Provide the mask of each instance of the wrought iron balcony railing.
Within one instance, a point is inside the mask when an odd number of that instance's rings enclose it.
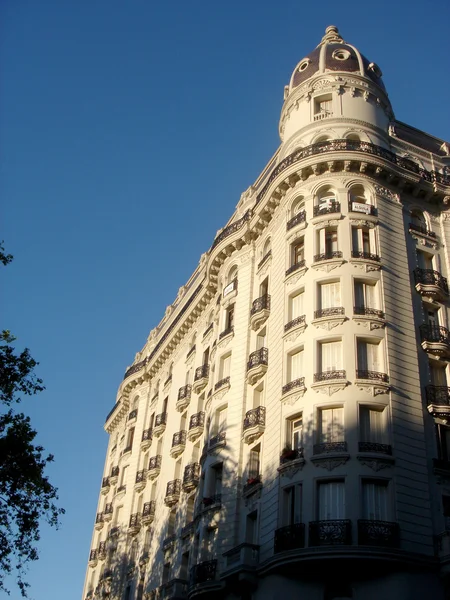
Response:
[[[142,517],[144,520],[149,517],[154,516],[156,509],[156,502],[157,501],[154,500],[144,503],[143,508]]]
[[[126,446],[123,451],[122,454],[124,454],[128,453],[132,451],[132,444],[130,444]]]
[[[158,427],[162,425],[166,425],[167,421],[167,413],[165,412],[158,414],[155,419],[155,427]]]
[[[135,482],[137,484],[144,482],[146,479],[147,470],[143,469],[142,470],[138,470],[136,473]]]
[[[358,544],[381,547],[398,548],[400,543],[399,528],[399,523],[376,520],[358,520]]]
[[[200,473],[201,469],[199,463],[191,463],[186,466],[184,470],[183,481],[183,488],[190,487],[195,487],[198,485],[200,478]]]
[[[203,334],[203,340],[213,329],[214,325],[213,321],[206,329]]]
[[[161,467],[162,457],[162,455],[158,455],[151,457],[149,460],[148,470],[152,470],[157,469]]]
[[[232,335],[234,332],[234,328],[232,325],[224,330],[219,334],[219,339],[222,339],[228,336],[228,335]]]
[[[430,385],[425,388],[427,404],[444,405],[450,405],[450,387],[444,386],[438,386]]]
[[[303,448],[291,449],[287,448],[282,451],[282,452],[280,456],[280,465],[286,464],[294,460],[298,459],[303,458]]]
[[[105,488],[110,487],[110,481],[109,477],[104,477],[102,480],[102,486],[100,487]]]
[[[416,286],[418,284],[433,286],[438,287],[441,291],[447,295],[449,294],[448,282],[446,278],[442,276],[440,272],[430,269],[424,269],[418,268],[413,271]]]
[[[341,211],[341,207],[340,202],[336,201],[332,201],[330,202],[324,203],[317,205],[313,207],[313,215],[314,217],[322,215],[334,213],[338,213]]]
[[[314,521],[309,523],[309,546],[347,545],[352,544],[351,527],[351,520],[340,519],[338,520],[326,520]]]
[[[326,317],[330,317],[344,315],[345,311],[344,307],[330,307],[326,308],[320,309],[314,312],[314,318],[317,319]]]
[[[323,253],[322,253],[315,255],[314,254],[313,261],[314,263],[321,262],[327,260],[329,260],[343,257],[343,255],[342,251],[331,251]]]
[[[166,496],[179,495],[181,492],[181,487],[182,483],[180,479],[176,479],[168,482],[166,488]]]
[[[360,441],[358,444],[358,448],[359,452],[379,453],[381,454],[392,455],[392,449],[391,445],[376,442]]]
[[[129,525],[129,527],[132,528],[139,527],[141,524],[141,513],[135,513],[130,516]]]
[[[369,260],[377,262],[380,262],[380,258],[377,254],[369,252],[357,250],[352,250],[351,254],[352,258],[362,259]]]
[[[421,341],[424,342],[425,341],[431,343],[441,343],[445,344],[450,345],[450,335],[449,330],[445,327],[432,324],[425,324],[420,326]]]
[[[258,298],[253,301],[252,306],[250,313],[250,315],[253,315],[263,310],[270,310],[270,302],[271,298],[269,294],[266,294]]]
[[[244,496],[249,495],[254,489],[256,492],[255,488],[259,488],[262,483],[262,476],[263,475],[259,474],[257,475],[253,475],[249,477],[243,487],[243,492]]]
[[[274,540],[274,554],[278,553],[303,548],[305,544],[305,527],[303,523],[297,523],[279,528],[275,531]]]
[[[243,428],[244,431],[248,429],[257,425],[265,426],[266,420],[266,409],[262,405],[258,407],[247,411],[246,415],[244,419]]]
[[[434,238],[436,238],[436,233],[430,230],[425,226],[424,226],[414,223],[410,222],[412,223],[409,223],[409,229],[427,236]]]
[[[110,478],[117,478],[119,475],[120,470],[119,466],[113,466],[111,470]]]
[[[196,347],[195,343],[189,350],[186,356],[186,360],[192,356],[195,353]]]
[[[282,387],[282,393],[283,395],[295,389],[305,389],[305,379],[306,378],[302,377],[291,381],[286,384]]]
[[[374,371],[358,369],[356,371],[356,378],[361,379],[375,381],[382,383],[389,383],[389,376],[385,373]]]
[[[218,390],[230,384],[230,376],[228,376],[218,381],[215,385],[215,390]]]
[[[179,389],[178,394],[178,400],[188,399],[192,398],[191,397],[192,386],[188,384]]]
[[[199,427],[203,427],[204,425],[205,413],[202,411],[192,415],[190,418],[189,425],[189,430]]]
[[[109,515],[113,513],[113,504],[111,503],[107,503],[104,508],[103,514],[105,515]]]
[[[215,558],[214,560],[206,561],[193,566],[190,572],[190,587],[197,585],[213,581],[216,579],[217,564],[217,560]]]
[[[172,441],[172,448],[182,445],[186,445],[186,439],[187,431],[183,430],[173,434]]]
[[[214,506],[220,505],[221,503],[222,498],[221,494],[215,494],[215,495],[204,497],[202,500],[202,504],[204,508],[208,508]]]
[[[385,314],[383,311],[376,309],[363,306],[354,306],[354,314],[357,315],[362,315],[375,317],[383,319],[385,318]]]
[[[284,331],[286,332],[295,327],[299,325],[301,325],[305,323],[305,315],[301,315],[293,319],[286,324],[284,326]]]
[[[152,429],[147,429],[143,431],[141,441],[144,442],[150,442],[152,441],[153,433]]]
[[[124,376],[124,380],[133,374],[143,369],[146,364],[147,360],[145,358],[144,360],[139,362],[134,365],[133,365],[126,371]]]
[[[210,438],[209,441],[209,448],[212,449],[217,446],[222,445],[224,445],[226,441],[226,432],[221,432],[216,435]]]
[[[285,275],[287,276],[296,271],[304,267],[305,267],[305,261],[304,259],[295,263],[289,267],[286,271]]]
[[[108,534],[108,538],[110,539],[115,537],[119,535],[120,531],[120,527],[118,526],[111,528]]]
[[[206,378],[209,376],[209,366],[207,363],[196,368],[195,372],[194,381],[197,381],[201,379]]]
[[[89,560],[91,562],[93,562],[97,560],[98,556],[98,551],[97,549],[93,549],[90,551]]]
[[[106,558],[107,550],[107,546],[106,541],[103,541],[99,543],[98,550],[98,557],[100,560],[104,560]]]
[[[314,374],[314,382],[318,383],[319,382],[325,382],[331,380],[342,379],[346,379],[346,370],[330,370],[328,371],[320,372]]]
[[[249,355],[249,359],[247,365],[247,371],[257,366],[262,365],[268,365],[268,349],[264,347],[253,352]]]
[[[103,524],[104,520],[104,516],[103,512],[100,512],[96,514],[95,524]]]
[[[272,256],[272,252],[270,249],[262,258],[259,262],[258,265],[258,269],[262,267],[262,265]]]
[[[306,221],[306,213],[304,210],[299,212],[287,222],[286,226],[286,230],[288,231],[293,228],[297,225]]]
[[[326,442],[322,443],[314,444],[313,451],[315,455],[322,454],[332,453],[347,452],[347,441],[338,441],[336,442]]]
[[[136,418],[137,418],[138,413],[138,409],[135,409],[131,411],[130,412],[128,415],[128,420],[130,420]]]

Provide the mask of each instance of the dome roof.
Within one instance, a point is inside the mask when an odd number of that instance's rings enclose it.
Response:
[[[367,77],[383,89],[385,89],[380,68],[361,54],[355,47],[345,42],[340,35],[336,26],[329,26],[326,30],[325,34],[317,48],[300,61],[293,72],[289,86],[291,91],[313,76],[322,73],[330,71],[354,73]]]

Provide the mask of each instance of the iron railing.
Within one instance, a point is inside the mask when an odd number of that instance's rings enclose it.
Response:
[[[106,558],[107,550],[107,546],[106,541],[103,541],[99,543],[98,550],[98,557],[100,560],[104,560]]]
[[[111,503],[107,503],[105,506],[103,513],[105,515],[113,514],[113,504]]]
[[[221,500],[222,500],[221,494],[216,494],[214,495],[205,497],[202,499],[202,503],[204,508],[208,508],[212,506],[216,506],[221,504]]]
[[[347,545],[352,544],[351,527],[351,520],[340,519],[338,520],[324,520],[314,521],[309,523],[309,546]]]
[[[251,308],[250,315],[253,315],[263,310],[270,310],[270,302],[271,298],[269,294],[266,294],[256,299],[252,302],[252,306]]]
[[[218,381],[215,385],[215,390],[217,390],[230,384],[230,376],[228,376]]]
[[[245,431],[250,428],[259,425],[265,426],[266,420],[266,410],[264,406],[260,406],[258,407],[247,411],[243,424],[243,430]]]
[[[98,556],[98,551],[97,549],[93,549],[90,551],[89,560],[90,561],[96,561]]]
[[[186,360],[195,353],[196,347],[195,343],[189,350],[186,356]]]
[[[229,327],[228,327],[219,334],[219,339],[223,339],[225,337],[234,333],[234,328],[235,327],[231,326]]]
[[[354,314],[357,315],[362,315],[371,316],[383,319],[385,318],[385,314],[383,311],[376,309],[363,306],[354,306]]]
[[[346,379],[346,370],[331,370],[329,371],[320,372],[314,374],[314,382],[325,382],[331,380],[342,379]]]
[[[361,369],[356,369],[356,378],[361,379],[375,381],[382,383],[389,383],[389,376],[385,373],[380,372]]]
[[[286,271],[285,275],[287,276],[292,273],[301,268],[305,267],[305,260],[303,259],[290,266]]]
[[[209,441],[209,448],[212,449],[216,446],[220,445],[224,445],[226,441],[226,432],[221,432],[216,435],[210,438]]]
[[[285,449],[280,456],[280,465],[282,465],[303,457],[303,448],[298,448],[296,449]]]
[[[148,470],[152,470],[156,469],[161,468],[162,456],[163,455],[158,455],[151,457],[149,460]]]
[[[167,413],[165,412],[157,415],[155,419],[155,427],[166,425],[167,419]]]
[[[139,469],[136,473],[135,482],[136,484],[144,482],[146,479],[147,471],[144,469],[140,470]]]
[[[195,372],[194,381],[197,381],[204,378],[208,378],[209,374],[209,366],[207,363],[196,368]]]
[[[418,268],[413,271],[414,276],[415,284],[430,285],[438,287],[441,291],[447,295],[449,294],[449,291],[447,278],[443,277],[441,273],[437,271],[430,269],[426,269]]]
[[[136,418],[137,418],[138,413],[138,409],[133,409],[128,415],[128,420],[130,420]]]
[[[286,226],[286,230],[288,231],[293,228],[298,224],[302,223],[306,221],[306,213],[304,210],[299,212],[287,222]]]
[[[104,521],[104,517],[103,512],[99,512],[101,513],[97,513],[95,523],[98,524],[103,523]]]
[[[258,265],[258,269],[267,261],[270,256],[272,256],[272,252],[270,249],[262,258],[259,262]]]
[[[186,444],[186,436],[187,434],[185,430],[183,430],[173,434],[172,441],[172,448],[179,446],[185,446]]]
[[[305,379],[306,378],[302,377],[291,381],[286,384],[282,387],[282,393],[283,395],[289,392],[294,389],[305,389]]]
[[[120,470],[119,466],[113,466],[111,470],[110,478],[116,478],[119,476]]]
[[[345,311],[344,307],[327,307],[329,308],[325,308],[314,311],[314,318],[317,319],[326,317],[330,317],[344,315]]]
[[[250,219],[252,215],[252,211],[248,210],[242,218],[223,229],[223,231],[215,238],[213,243],[211,247],[211,250],[215,248],[218,244],[238,230],[243,227],[244,224]]]
[[[329,202],[320,204],[313,207],[313,216],[315,217],[321,215],[329,214],[334,213],[338,213],[341,211],[341,207],[340,202],[336,201],[331,201]]]
[[[166,497],[175,495],[179,495],[181,493],[181,489],[182,483],[180,479],[176,479],[168,482],[166,488]]]
[[[188,384],[179,389],[178,394],[178,400],[189,399],[191,398],[191,394],[192,386]]]
[[[359,452],[365,452],[385,454],[388,455],[392,455],[392,449],[391,445],[375,442],[359,441],[358,446]]]
[[[438,386],[430,385],[425,388],[427,402],[428,404],[443,405],[450,405],[450,387],[444,386]]]
[[[203,334],[203,340],[209,333],[209,332],[213,330],[214,324],[215,323],[211,323],[206,329]]]
[[[423,342],[426,341],[432,343],[443,343],[449,345],[450,343],[450,335],[449,330],[445,327],[432,324],[425,324],[420,326],[421,341]]]
[[[156,507],[156,502],[155,500],[151,500],[151,501],[144,503],[143,508],[142,517],[143,519],[154,516],[155,515]]]
[[[147,441],[151,442],[152,440],[153,434],[153,430],[151,429],[147,429],[143,431],[141,441],[143,442]]]
[[[191,488],[197,486],[199,482],[200,478],[200,463],[191,463],[186,466],[184,470],[183,481],[183,488]]]
[[[347,441],[339,441],[337,442],[326,442],[322,443],[314,444],[313,451],[315,455],[322,454],[341,452],[347,452]]]
[[[129,525],[130,529],[132,527],[139,527],[141,524],[141,513],[135,513],[130,516]]]
[[[399,528],[398,523],[378,520],[358,520],[358,544],[381,547],[398,548],[400,543]]]
[[[110,486],[110,484],[109,477],[104,477],[102,480],[102,486],[100,487],[105,488]]]
[[[193,566],[190,572],[190,586],[198,585],[212,581],[216,580],[217,563],[217,559],[213,559],[215,560],[206,561]]]
[[[364,251],[356,250],[352,250],[351,254],[352,258],[362,259],[369,260],[377,262],[380,262],[380,256],[374,253]]]
[[[284,326],[284,331],[286,332],[293,328],[297,326],[305,323],[305,319],[306,317],[304,314],[293,319],[286,324]]]
[[[243,489],[243,494],[246,495],[250,495],[251,492],[258,486],[258,490],[261,483],[262,485],[262,474],[257,474],[259,475],[255,475],[248,478],[246,484],[244,484]]]
[[[249,359],[247,363],[247,371],[257,366],[262,365],[268,365],[268,349],[264,347],[253,352],[249,355]]]
[[[427,236],[434,238],[436,238],[436,233],[430,230],[425,226],[424,226],[410,222],[409,225],[409,229]]]
[[[337,258],[341,258],[344,256],[343,255],[342,251],[328,251],[330,252],[319,253],[321,254],[314,255],[313,260],[315,263],[333,259]]]
[[[189,425],[189,430],[199,427],[203,427],[204,425],[205,413],[202,411],[192,415],[190,418]]]
[[[134,365],[133,365],[126,371],[124,376],[124,380],[133,374],[141,370],[146,364],[147,360],[145,358],[144,360],[139,362]]]
[[[304,548],[305,542],[305,528],[304,523],[295,523],[275,530],[274,541],[274,553],[284,552],[302,548]]]

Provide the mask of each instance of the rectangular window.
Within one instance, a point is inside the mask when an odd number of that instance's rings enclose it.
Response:
[[[325,232],[325,253],[327,256],[338,250],[338,237],[337,230],[327,229]]]
[[[369,342],[362,340],[357,340],[357,359],[358,371],[383,372],[384,370],[382,366],[380,355],[380,344]],[[363,373],[359,375],[363,378]]]
[[[352,249],[354,253],[372,254],[376,254],[375,247],[375,235],[374,230],[365,228],[357,227],[352,227]]]
[[[320,344],[320,372],[326,372],[342,370],[342,341],[335,341],[333,342],[324,342]]]
[[[328,117],[332,115],[332,99],[331,95],[326,95],[315,98],[314,103],[314,112],[315,120]]]
[[[250,479],[256,479],[260,474],[260,445],[252,449],[249,454],[248,477]]]
[[[234,308],[234,304],[233,304],[226,309],[225,314],[224,326],[224,330],[231,330],[234,326],[234,316],[235,312]]]
[[[428,270],[432,270],[433,268],[433,258],[432,256],[428,254],[418,250],[417,253],[417,261],[419,268]]]
[[[246,542],[252,544],[257,544],[258,540],[257,523],[257,516],[258,514],[256,509],[247,515],[246,522]]]
[[[355,306],[359,308],[367,308],[378,309],[378,296],[376,286],[376,284],[360,281],[355,281],[354,286]]]
[[[292,320],[304,315],[304,294],[303,289],[301,292],[290,298],[290,309],[289,320]]]
[[[292,265],[296,265],[300,263],[304,260],[304,240],[303,238],[299,239],[296,243],[292,245],[291,250],[292,255],[291,258],[291,263]]]
[[[230,376],[230,372],[231,358],[231,354],[229,354],[221,359],[219,377],[220,375],[220,379],[224,379]]]
[[[436,386],[440,386],[447,387],[446,369],[442,367],[438,367],[437,365],[430,364],[430,371],[431,381],[432,385]]]
[[[320,308],[325,309],[337,307],[341,307],[340,281],[337,282],[327,283],[320,284]]]
[[[262,348],[267,346],[266,342],[267,342],[266,330],[265,328],[258,334],[257,339],[257,345],[256,343],[257,348],[255,349],[259,350]]]
[[[318,487],[318,520],[334,520],[345,519],[345,486],[344,481],[338,481],[319,482]]]
[[[372,443],[387,444],[387,438],[386,410],[382,408],[376,408],[360,405],[360,441]]]
[[[218,464],[211,467],[212,477],[212,484],[213,488],[212,491],[212,495],[217,495],[221,494],[222,490],[223,466],[223,462]]]
[[[226,430],[227,418],[227,408],[225,407],[216,412],[216,415],[214,431],[214,435],[220,434],[225,432]]]
[[[303,447],[302,433],[303,427],[302,414],[291,417],[287,421],[287,440],[289,447],[293,450],[300,451]]]
[[[319,409],[319,443],[335,443],[344,441],[344,425],[343,421],[344,413],[343,407],[337,407],[333,408]]]
[[[287,526],[292,525],[297,523],[301,523],[302,507],[302,493],[301,485],[294,485],[282,489],[282,500],[281,509],[282,525]]]
[[[380,481],[373,481],[367,480],[362,482],[362,511],[363,519],[382,521],[390,521],[390,516],[388,508],[388,482]]]
[[[439,459],[445,461],[450,462],[450,427],[441,424],[437,424],[436,426],[438,446],[438,451]]]
[[[289,367],[288,378],[289,382],[297,380],[303,376],[303,349],[302,349],[290,355],[289,356]]]

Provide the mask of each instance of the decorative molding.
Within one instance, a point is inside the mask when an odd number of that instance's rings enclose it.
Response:
[[[305,274],[308,269],[306,266],[302,268],[295,271],[291,274],[286,277],[285,280],[286,285],[292,285],[298,282],[302,276]]]
[[[340,219],[328,219],[330,220],[325,220],[317,222],[314,223],[316,232],[317,231],[325,228],[332,227],[338,227]]]
[[[343,390],[347,386],[349,382],[345,380],[336,380],[331,382],[329,381],[322,382],[318,382],[311,384],[311,388],[316,390],[316,392],[320,392],[329,396],[330,396],[339,391]]]
[[[284,395],[282,395],[281,400],[282,404],[293,405],[301,398],[303,397],[306,391],[306,387],[295,389],[293,391]]]
[[[400,204],[400,195],[397,193],[393,192],[387,188],[378,184],[374,183],[373,186],[374,188],[376,193],[380,196],[388,200],[395,202],[396,204]]]
[[[338,326],[343,324],[347,319],[346,315],[336,317],[325,317],[318,319],[312,320],[311,323],[317,327],[329,331],[334,328]]]
[[[372,381],[367,380],[367,381],[356,380],[355,384],[359,391],[364,391],[372,394],[375,398],[375,396],[383,394],[387,394],[390,390],[390,386],[387,384],[375,383]]]
[[[377,329],[381,329],[385,327],[386,323],[384,320],[374,318],[374,317],[367,316],[361,315],[353,316],[352,320],[359,326],[363,326],[371,331]]]
[[[351,224],[359,227],[363,227],[371,229],[375,229],[375,228],[378,224],[378,219],[375,217],[372,222],[372,220],[363,219],[359,219],[350,217],[350,220],[349,218]]]
[[[303,323],[294,328],[284,335],[284,341],[286,342],[295,341],[305,330],[307,326],[305,322],[303,322]]]
[[[230,333],[223,337],[218,339],[217,346],[217,348],[223,349],[224,348],[228,345],[233,338],[234,336],[234,331],[231,331]]]
[[[361,270],[365,270],[365,272],[377,271],[381,271],[381,265],[379,262],[364,258],[351,258],[348,263],[352,264],[355,268],[360,268]]]
[[[290,480],[299,472],[303,469],[305,462],[305,458],[300,458],[293,460],[283,464],[278,467],[277,470],[282,477],[286,477]]]
[[[395,461],[392,457],[365,456],[359,455],[357,457],[358,461],[363,465],[367,466],[373,470],[377,472],[381,470],[386,468],[390,468],[394,465]]]
[[[311,264],[311,267],[317,270],[321,270],[327,272],[329,272],[343,265],[346,261],[343,259],[329,259],[331,260],[326,260]]]
[[[325,469],[331,471],[338,467],[343,465],[349,460],[350,456],[349,454],[339,454],[329,455],[323,454],[325,455],[318,455],[311,457],[311,461],[316,467],[320,467]]]

